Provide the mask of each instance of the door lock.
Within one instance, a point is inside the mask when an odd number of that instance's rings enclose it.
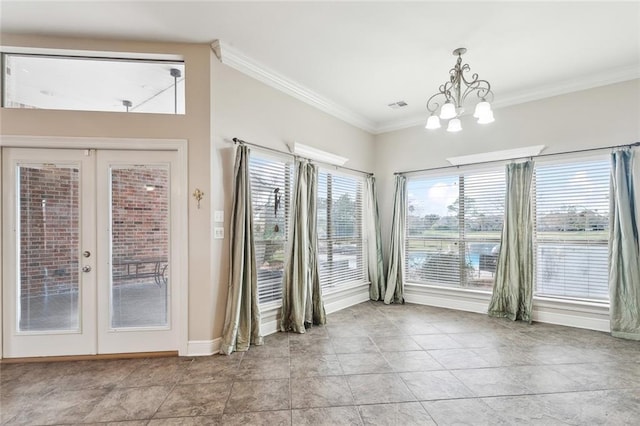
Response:
[[[90,251],[84,251],[83,253],[83,257],[88,258],[92,255],[91,254]]]
[[[82,269],[83,272],[87,273],[91,271],[92,270],[91,266],[85,265]]]

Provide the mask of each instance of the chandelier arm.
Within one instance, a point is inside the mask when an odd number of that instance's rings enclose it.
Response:
[[[431,101],[435,98],[439,96],[444,96],[446,102],[447,97],[445,93],[443,92],[438,92],[431,96],[428,100],[426,106],[428,111],[432,114],[436,112],[437,110],[441,105],[438,101]]]
[[[454,86],[452,82],[451,81],[447,82],[446,82],[439,87],[439,93],[445,95],[446,99],[449,100],[452,98],[451,90]]]
[[[473,80],[467,81],[463,76],[463,80],[466,86],[465,90],[462,96],[462,102],[472,93],[476,93],[479,99],[483,99],[490,95],[493,99],[493,93],[489,82],[485,80],[478,79],[478,74],[473,74]]]

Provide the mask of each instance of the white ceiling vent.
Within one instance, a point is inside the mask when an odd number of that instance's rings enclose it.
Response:
[[[405,101],[401,100],[396,102],[388,104],[389,107],[393,109],[399,109],[407,106],[408,105]]]

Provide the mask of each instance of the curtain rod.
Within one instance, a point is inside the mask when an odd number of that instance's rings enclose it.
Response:
[[[231,140],[236,144],[244,144],[252,146],[260,149],[269,151],[293,157],[294,158],[301,158],[308,161],[317,163],[333,167],[337,169],[342,169],[351,171],[355,172],[369,176],[373,176],[373,173],[359,170],[343,166],[332,164],[310,159],[305,157],[300,156],[289,152],[283,151],[276,149],[253,143],[242,140],[235,137]]]
[[[505,161],[511,161],[524,158],[537,158],[567,154],[580,153],[604,150],[627,147],[640,147],[640,142],[636,142],[629,144],[619,145],[579,150],[561,152],[557,153],[541,154],[534,156],[517,157],[505,159],[484,161],[475,163],[470,163],[462,165],[454,165],[431,168],[411,170],[410,171],[394,172],[394,175],[402,175],[415,173],[428,171],[448,169],[459,168],[462,166],[487,164]]]

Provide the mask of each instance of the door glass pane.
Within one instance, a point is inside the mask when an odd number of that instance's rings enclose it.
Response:
[[[111,328],[144,327],[160,327],[168,325],[169,247],[169,167],[157,166],[113,166],[111,170],[111,248],[112,252],[111,289]]]
[[[79,168],[71,166],[45,166],[25,165],[18,168],[19,180],[19,223],[19,264],[20,272],[18,286],[18,331],[55,330],[77,330],[80,325],[78,307],[79,279]]]

